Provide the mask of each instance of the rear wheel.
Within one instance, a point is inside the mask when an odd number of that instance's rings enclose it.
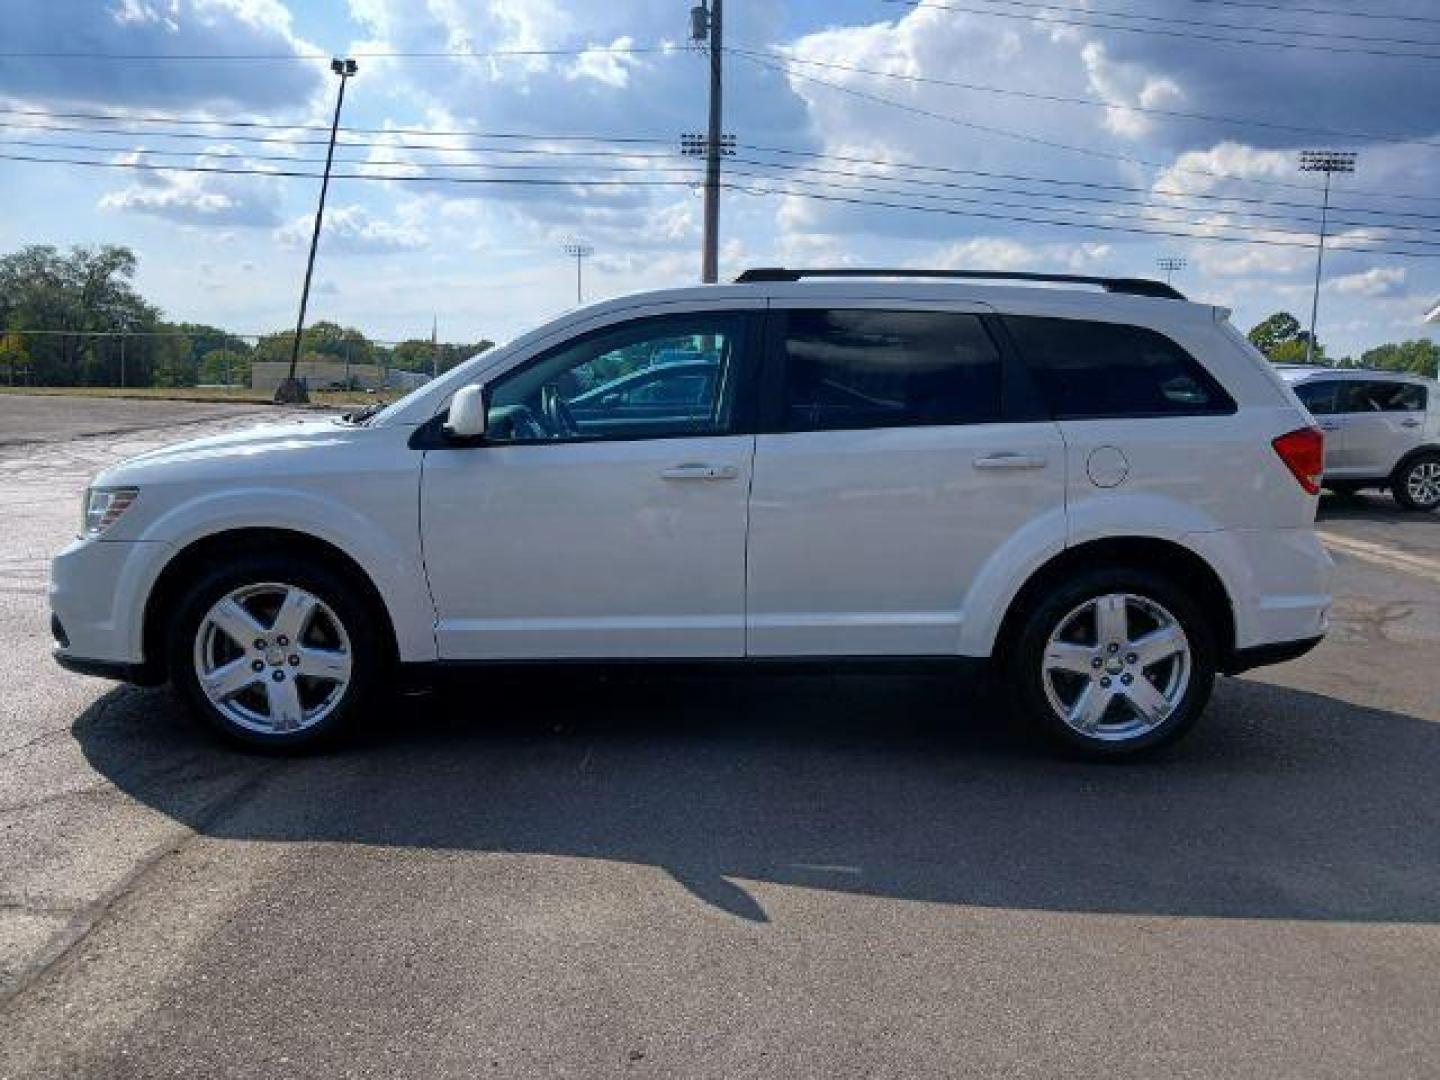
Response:
[[[1114,568],[1091,571],[1051,591],[1026,613],[1008,667],[1010,688],[1024,718],[1053,743],[1087,756],[1113,758],[1152,749],[1174,742],[1194,724],[1209,698],[1216,669],[1214,633],[1200,606],[1168,579],[1151,571]]]
[[[175,685],[201,717],[228,738],[250,745],[279,749],[298,748],[329,740],[353,724],[385,658],[374,628],[376,621],[351,581],[320,564],[273,555],[247,555],[198,579],[182,598],[170,641],[170,669]]]
[[[1427,451],[1415,455],[1403,462],[1392,479],[1391,490],[1398,504],[1407,510],[1428,511],[1440,507],[1440,453]]]

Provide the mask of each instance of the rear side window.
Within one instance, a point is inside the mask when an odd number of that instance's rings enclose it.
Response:
[[[1294,387],[1295,393],[1305,407],[1315,416],[1332,414],[1338,411],[1337,397],[1338,383],[1333,380],[1322,380],[1303,383]]]
[[[1426,409],[1426,387],[1411,383],[1376,381],[1355,381],[1344,384],[1340,411],[1356,413],[1377,412],[1417,412]]]
[[[788,311],[784,343],[786,377],[784,427],[791,431],[977,423],[997,420],[1000,414],[1001,373],[999,353],[979,319],[974,315],[940,312],[799,309]]]
[[[1139,326],[1071,319],[1004,316],[1003,321],[1056,418],[1069,419],[1139,416],[1201,415],[1234,412],[1234,401],[1186,350],[1169,338],[1153,330]]]

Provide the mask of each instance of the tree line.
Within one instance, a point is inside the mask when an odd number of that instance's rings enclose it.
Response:
[[[1347,356],[1338,361],[1339,366],[1355,366],[1423,375],[1430,377],[1440,376],[1440,345],[1426,337],[1399,342],[1383,344],[1364,351],[1357,360]],[[1273,314],[1253,327],[1248,334],[1249,340],[1274,363],[1305,364],[1310,336],[1293,314],[1282,311]],[[1338,362],[1329,357],[1323,343],[1317,337],[1311,363],[1332,365]]]
[[[290,360],[295,331],[283,329],[251,339],[209,324],[167,321],[159,308],[141,297],[132,285],[139,262],[133,251],[124,246],[73,247],[64,253],[50,245],[33,245],[0,257],[0,385],[177,387],[210,384],[249,385],[252,362]],[[305,328],[301,338],[301,360],[333,360],[415,372],[443,371],[492,346],[490,341],[433,344],[422,337],[388,345],[373,340],[357,329],[321,320]]]

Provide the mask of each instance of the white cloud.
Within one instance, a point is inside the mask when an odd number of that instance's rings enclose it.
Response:
[[[377,219],[362,205],[328,207],[324,217],[321,245],[327,251],[351,254],[390,254],[421,249],[429,244],[429,237],[417,224],[405,221],[392,222]],[[300,248],[309,244],[313,229],[314,217],[307,215],[293,220],[275,231],[275,239],[285,247]]]
[[[271,226],[279,221],[283,195],[280,178],[195,172],[137,171],[135,180],[125,188],[102,195],[98,205],[102,210],[141,213],[191,226],[208,227],[235,226]],[[250,161],[225,146],[208,147],[193,161],[197,167],[266,171],[264,163]],[[134,152],[117,155],[116,162],[128,165],[146,165],[148,160]]]
[[[1340,276],[1332,279],[1325,284],[1337,292],[1367,297],[1391,297],[1404,295],[1407,272],[1404,267],[1383,267],[1375,266],[1364,271]]]
[[[278,0],[64,0],[60,3],[13,3],[5,5],[5,51],[50,53],[58,49],[83,53],[142,55],[292,56],[319,50],[295,34],[289,8]],[[275,60],[113,62],[18,56],[0,63],[0,97],[24,101],[102,104],[108,108],[170,107],[187,111],[302,111],[325,84],[325,63]]]

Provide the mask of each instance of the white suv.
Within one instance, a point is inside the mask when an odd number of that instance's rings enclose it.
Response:
[[[1405,509],[1427,511],[1440,507],[1440,383],[1416,375],[1356,368],[1341,369],[1297,365],[1280,367],[1281,373],[1327,434],[1324,486],[1345,495],[1367,488],[1389,488],[1397,502]]]
[[[1149,281],[1010,274],[757,270],[733,284],[639,294],[584,308],[471,360],[381,411],[203,439],[140,456],[100,474],[87,494],[82,535],[54,560],[51,594],[58,660],[69,669],[150,684],[169,679],[220,732],[255,745],[294,747],[336,734],[395,681],[447,667],[538,660],[937,658],[993,662],[1017,711],[1064,746],[1106,756],[1168,744],[1198,719],[1216,675],[1301,655],[1326,630],[1330,563],[1313,530],[1324,442],[1291,391],[1218,310]],[[971,277],[1039,279],[1048,287],[968,284]]]

